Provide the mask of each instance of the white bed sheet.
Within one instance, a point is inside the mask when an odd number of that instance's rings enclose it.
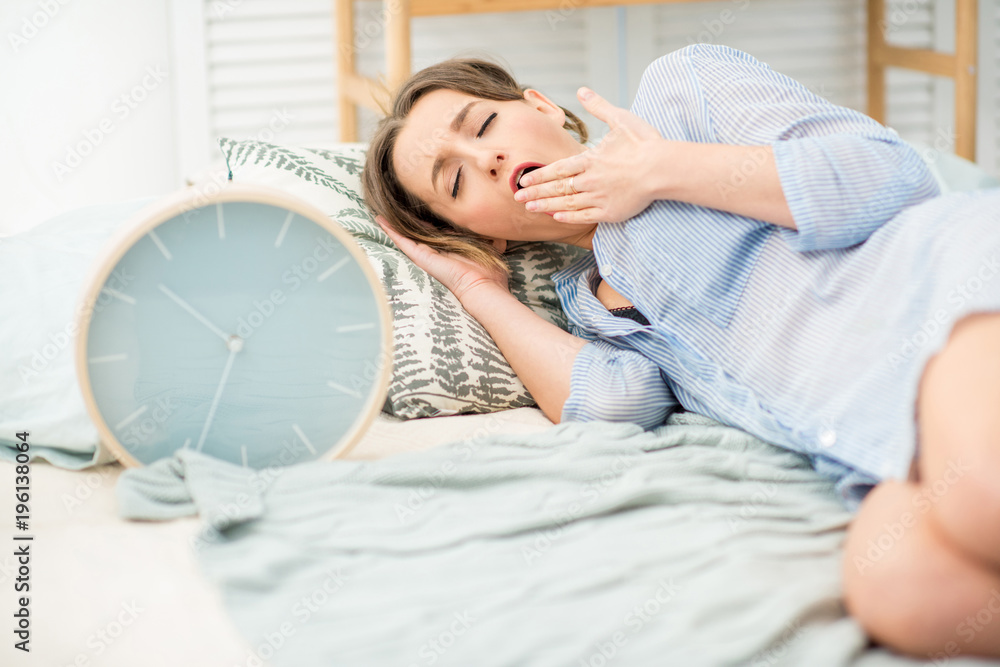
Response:
[[[31,558],[30,569],[31,655],[15,650],[9,629],[0,650],[0,665],[62,667],[181,667],[225,667],[260,665],[230,621],[218,592],[201,574],[191,545],[202,519],[195,517],[163,522],[126,521],[118,517],[114,488],[123,467],[118,462],[80,471],[69,471],[38,461],[31,466]],[[538,408],[521,408],[497,413],[402,421],[381,414],[345,459],[375,460],[405,452],[422,451],[456,440],[474,440],[499,433],[531,433],[553,426]],[[0,615],[11,620],[16,604],[13,579],[18,576],[13,547],[3,547],[0,562]],[[14,516],[13,492],[4,493],[0,509],[7,522]],[[12,464],[3,463],[1,488],[12,489],[14,472]]]

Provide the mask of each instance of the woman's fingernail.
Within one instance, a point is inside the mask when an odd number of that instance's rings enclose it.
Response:
[[[526,206],[527,210],[531,211],[535,211],[538,207],[538,206],[537,202],[533,201],[526,203]]]

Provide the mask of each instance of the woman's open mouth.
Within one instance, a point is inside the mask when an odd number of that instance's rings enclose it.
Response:
[[[518,190],[523,188],[520,184],[520,180],[524,175],[544,166],[543,164],[535,162],[526,162],[519,165],[512,174],[510,180],[510,185],[512,192],[517,192]]]

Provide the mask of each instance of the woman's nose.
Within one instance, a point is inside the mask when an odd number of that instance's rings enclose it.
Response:
[[[491,177],[500,177],[504,164],[506,160],[506,155],[502,153],[490,152],[486,158],[485,170],[489,173]]]

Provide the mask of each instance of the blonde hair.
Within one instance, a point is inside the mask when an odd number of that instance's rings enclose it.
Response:
[[[505,101],[524,100],[523,94],[528,86],[521,86],[502,65],[479,58],[453,58],[418,71],[400,87],[385,117],[379,123],[369,146],[362,175],[363,196],[368,206],[375,214],[383,216],[391,227],[402,235],[441,251],[453,252],[487,267],[509,273],[507,262],[488,238],[461,227],[431,211],[429,206],[404,188],[394,168],[393,153],[399,134],[416,102],[424,95],[437,89],[448,89],[486,100]],[[575,134],[581,143],[587,142],[588,134],[585,124],[570,111],[563,109],[566,115],[565,129]]]

